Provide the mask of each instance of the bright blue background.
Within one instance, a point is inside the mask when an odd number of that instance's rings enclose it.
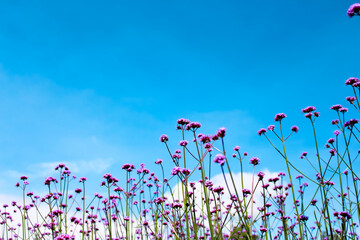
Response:
[[[175,127],[177,118],[183,117],[202,122],[204,133],[213,133],[223,125],[229,130],[226,138],[229,150],[238,144],[252,156],[259,156],[263,167],[275,171],[285,170],[283,163],[265,140],[255,135],[258,129],[273,123],[274,114],[284,111],[288,116],[285,122],[288,128],[296,123],[301,130],[292,140],[291,156],[297,162],[302,151],[313,151],[313,142],[310,137],[310,125],[302,115],[301,108],[315,104],[321,115],[318,121],[321,146],[334,130],[328,122],[336,115],[328,110],[331,105],[339,103],[346,105],[345,97],[353,93],[343,83],[348,77],[359,76],[359,56],[360,18],[349,18],[346,14],[347,8],[354,2],[329,0],[315,1],[140,1],[1,1],[0,6],[0,166],[5,177],[0,182],[0,189],[10,192],[21,173],[27,175],[40,184],[48,169],[60,162],[78,164],[77,175],[85,175],[98,185],[101,176],[105,172],[120,173],[119,167],[126,162],[151,164],[158,158],[163,158],[167,171],[172,167],[164,148],[158,140],[161,134],[167,133],[174,149],[179,140]],[[299,161],[300,166],[308,166]]]

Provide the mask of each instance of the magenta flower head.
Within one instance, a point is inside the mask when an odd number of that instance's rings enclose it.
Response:
[[[82,182],[84,182],[88,179],[85,177],[81,177],[79,180],[80,184]]]
[[[250,159],[250,164],[253,164],[254,166],[259,164],[260,160],[258,159],[260,158],[254,157]]]
[[[347,13],[349,17],[353,17],[355,15],[359,15],[360,7],[360,3],[355,3],[351,5],[347,11]]]
[[[217,154],[214,159],[214,162],[220,164],[222,166],[224,165],[226,160],[225,161],[225,156],[221,154]]]
[[[234,149],[234,151],[239,151],[240,147],[241,146],[235,146]]]
[[[334,132],[335,137],[336,135],[337,137],[340,133],[340,131],[336,130]]]
[[[258,130],[258,135],[261,136],[261,135],[266,133],[267,130],[264,128],[262,128]]]
[[[189,141],[183,140],[181,140],[179,144],[179,145],[184,147],[187,146],[188,142]]]
[[[312,112],[316,110],[314,106],[309,106],[307,107],[306,107],[303,109],[302,110],[303,113],[308,113]]]
[[[225,127],[221,127],[217,132],[217,136],[220,138],[223,138],[225,135],[226,131]]]
[[[28,177],[26,176],[21,176],[20,179],[24,181],[28,179]]]
[[[332,120],[331,124],[332,122],[332,125],[336,125],[340,122],[339,121],[338,119],[334,119],[336,120]]]
[[[277,113],[279,114],[276,114],[274,119],[275,121],[279,121],[280,122],[283,118],[287,117],[286,114],[282,113]]]
[[[259,178],[259,180],[262,180],[264,178],[265,174],[266,173],[264,173],[260,171],[260,173],[259,171],[257,175]]]
[[[292,131],[296,133],[298,132],[299,128],[296,126],[292,126],[291,128],[291,132]]]
[[[343,113],[348,112],[348,108],[343,108],[345,107],[339,109],[339,111]]]
[[[311,119],[312,113],[310,112],[308,113],[307,114],[306,112],[305,117]]]
[[[337,104],[330,107],[331,110],[339,111],[340,108],[341,110],[342,106],[343,105]]]
[[[160,141],[166,143],[168,140],[168,136],[164,134],[162,136],[161,134]]]
[[[347,85],[352,85],[357,82],[359,82],[359,79],[354,77],[351,77],[349,78],[345,81],[346,86]]]
[[[182,118],[181,118],[177,120],[177,124],[182,126],[185,125],[186,125],[190,123],[190,120]]]
[[[348,96],[347,98],[346,96],[346,100],[351,104],[353,104],[353,103],[356,99],[356,98],[352,96]]]
[[[273,131],[275,127],[274,125],[269,125],[267,129],[270,131]]]
[[[185,129],[188,130],[196,131],[197,129],[201,127],[201,124],[197,122],[189,122],[191,123],[187,124]]]
[[[155,164],[161,164],[163,160],[161,159],[159,159],[155,161]]]
[[[307,156],[308,153],[307,152],[303,152],[300,157],[302,159]]]

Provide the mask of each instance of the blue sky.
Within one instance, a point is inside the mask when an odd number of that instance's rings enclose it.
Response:
[[[336,115],[328,110],[331,105],[339,103],[346,105],[344,98],[352,93],[343,83],[348,77],[359,76],[358,46],[360,19],[347,17],[346,11],[353,1],[280,1],[144,1],[64,1],[58,2],[30,1],[1,1],[0,7],[0,165],[6,177],[0,184],[0,189],[11,192],[19,174],[28,174],[41,184],[42,179],[57,162],[71,163],[79,175],[91,176],[95,184],[105,172],[119,172],[120,166],[126,162],[151,164],[158,158],[166,158],[166,150],[158,140],[161,134],[167,133],[175,148],[179,138],[174,125],[180,116],[203,123],[203,133],[212,133],[224,125],[228,130],[227,140],[229,149],[238,144],[251,155],[260,157],[264,168],[279,172],[273,161],[279,160],[265,140],[255,135],[258,129],[273,123],[274,114],[284,111],[288,116],[286,125],[300,125],[300,132],[293,139],[291,155],[297,160],[301,152],[313,148],[308,139],[310,128],[300,109],[314,104],[322,114],[319,122],[323,143],[333,131],[328,122]],[[169,163],[165,166],[169,169],[173,166]]]

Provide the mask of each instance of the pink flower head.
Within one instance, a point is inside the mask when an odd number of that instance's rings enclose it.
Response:
[[[28,179],[28,177],[26,176],[21,176],[20,179],[24,181]]]
[[[351,104],[353,104],[353,103],[356,99],[356,98],[352,96],[348,96],[347,98],[346,96],[346,100]]]
[[[222,166],[224,165],[226,160],[225,161],[225,156],[221,154],[217,154],[214,159],[214,162],[220,164]]]
[[[347,13],[349,17],[353,17],[355,14],[359,15],[360,7],[360,3],[355,3],[351,5],[347,11]]]
[[[273,131],[275,127],[274,125],[269,125],[267,129],[270,131]]]
[[[234,149],[234,151],[239,151],[240,147],[241,146],[235,146]]]
[[[200,143],[201,142],[204,144],[209,143],[211,141],[211,137],[207,135],[201,135],[200,139]]]
[[[179,125],[183,125],[181,126],[186,125],[190,123],[190,120],[182,118],[181,118],[177,120],[177,124]]]
[[[292,126],[291,128],[291,132],[292,131],[296,133],[298,132],[299,128],[296,126]]]
[[[189,141],[183,140],[181,140],[179,144],[179,145],[184,147],[187,146],[188,142]]]
[[[155,164],[161,164],[163,160],[161,159],[159,159],[155,161]]]
[[[261,136],[261,135],[266,133],[267,130],[264,128],[262,128],[258,130],[258,135]]]
[[[340,111],[338,110],[342,108],[343,107],[339,104],[337,104],[330,107],[331,110]]]
[[[354,77],[351,77],[349,78],[345,81],[346,86],[347,85],[352,85],[357,82],[359,81],[359,79]]]
[[[280,121],[284,118],[287,117],[286,114],[282,113],[278,113],[277,115],[276,113],[274,120],[276,121]]]
[[[168,140],[168,136],[164,134],[165,135],[161,135],[160,140],[162,142],[166,143]]]
[[[82,182],[84,182],[88,179],[85,177],[81,177],[79,180],[80,184]]]
[[[339,121],[338,119],[334,119],[336,120],[332,120],[331,124],[332,122],[332,125],[336,125],[340,122]]]
[[[259,164],[260,160],[258,159],[260,158],[254,157],[250,159],[250,164],[253,164],[254,166]]]
[[[201,127],[201,124],[197,122],[189,122],[191,123],[187,124],[185,129],[188,130],[196,131],[197,129]]]
[[[223,138],[225,135],[226,131],[225,127],[221,127],[217,132],[217,134],[216,135],[221,138]]]
[[[343,113],[348,112],[348,108],[340,108],[339,111]]]
[[[307,107],[306,107],[303,109],[302,110],[303,113],[308,113],[312,112],[316,110],[314,106],[309,106]]]

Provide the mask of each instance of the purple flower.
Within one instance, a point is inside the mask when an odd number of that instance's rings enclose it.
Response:
[[[181,171],[183,174],[187,176],[188,175],[191,173],[191,170],[187,168],[183,168]]]
[[[346,100],[351,104],[353,104],[353,103],[356,99],[356,98],[352,96],[348,96],[347,98],[346,96]]]
[[[209,143],[211,141],[211,137],[207,135],[202,135],[198,138],[200,138],[200,142],[202,142],[204,144]]]
[[[262,180],[264,178],[265,174],[266,173],[264,173],[260,171],[260,173],[259,171],[257,175],[259,178],[259,180]]]
[[[179,144],[179,145],[184,147],[187,146],[188,142],[189,141],[183,140],[181,140]]]
[[[239,151],[240,147],[241,146],[235,146],[234,149],[234,151]]]
[[[345,81],[346,86],[347,85],[352,85],[357,82],[359,81],[359,79],[354,77],[351,77],[349,78]],[[351,8],[350,6],[349,10]]]
[[[336,135],[337,137],[340,133],[340,131],[336,130],[334,132],[335,137]]]
[[[82,191],[83,190],[78,188],[76,189],[75,190],[76,193],[81,193]]]
[[[349,17],[353,17],[355,14],[359,15],[360,7],[360,3],[355,3],[351,5],[347,11],[347,13]]]
[[[303,113],[308,113],[312,112],[316,110],[314,106],[309,106],[307,107],[306,107],[303,109],[302,110]]]
[[[337,104],[330,107],[331,110],[339,111],[340,108],[341,110],[342,106],[343,105]]]
[[[159,159],[155,161],[155,164],[161,164],[163,160],[161,159]]]
[[[171,171],[171,175],[176,175],[182,171],[181,167],[174,167]]]
[[[196,131],[197,129],[201,127],[201,124],[197,122],[192,122],[188,124],[187,124],[185,129],[188,130]]]
[[[275,127],[274,125],[269,125],[267,129],[270,131],[273,131]]]
[[[223,138],[225,135],[226,131],[225,127],[221,127],[217,132],[217,134],[216,135],[221,138]]]
[[[348,112],[348,108],[340,108],[339,111],[343,113]]]
[[[181,125],[183,125],[181,126],[186,125],[190,123],[190,120],[182,118],[181,118],[177,120],[177,124]]]
[[[298,132],[299,128],[296,126],[292,126],[291,128],[291,132],[292,131],[296,133]]]
[[[258,130],[258,134],[260,137],[263,133],[264,135],[267,130],[264,128],[260,128],[262,129]]]
[[[287,114],[282,113],[278,113],[277,115],[276,113],[274,120],[276,121],[280,121],[287,116],[285,115]]]
[[[339,121],[338,119],[334,119],[336,120],[332,120],[331,124],[332,122],[332,125],[336,125],[340,122]]]
[[[307,152],[303,152],[300,157],[302,160],[303,158],[303,157],[307,156]]]
[[[224,165],[226,160],[225,161],[225,156],[221,154],[217,154],[214,159],[214,162],[220,164],[222,166]]]
[[[168,140],[168,136],[164,134],[165,135],[161,135],[160,140],[162,142],[166,143]]]
[[[344,123],[344,127],[350,127],[348,128],[352,127],[359,122],[357,119],[350,119],[350,120]]]
[[[258,159],[260,158],[254,157],[250,159],[250,164],[253,164],[254,166],[259,164],[260,160]]]
[[[81,177],[79,180],[80,184],[82,182],[84,182],[88,179],[85,177]]]
[[[20,179],[24,181],[28,179],[28,177],[26,176],[21,176]]]

